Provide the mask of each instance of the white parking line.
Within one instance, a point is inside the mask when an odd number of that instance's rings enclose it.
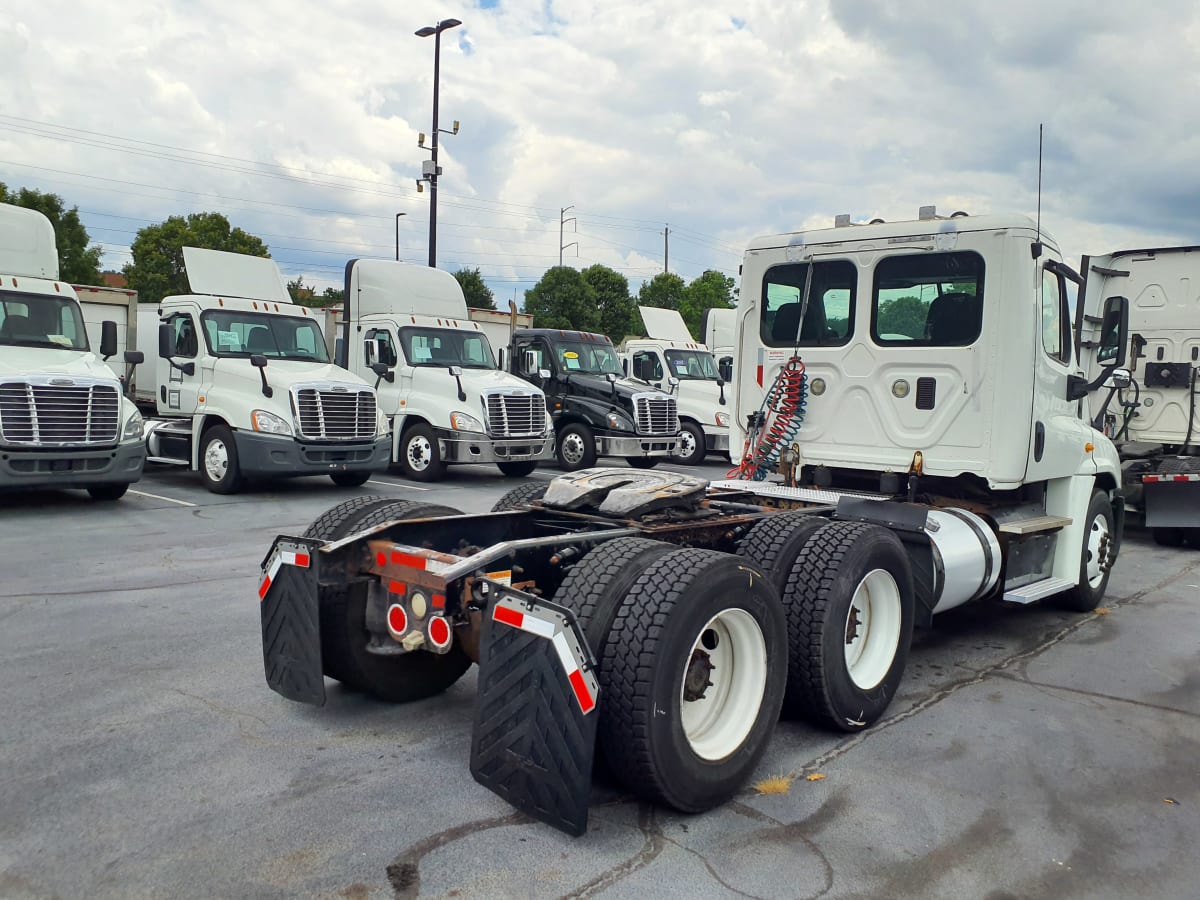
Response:
[[[173,503],[184,506],[191,507],[197,506],[197,504],[190,502],[176,499],[138,490],[129,489],[129,493]]]
[[[419,487],[411,485],[384,481],[376,480],[371,479],[366,483],[370,484],[379,485],[411,490],[424,491],[432,490],[429,488]]]

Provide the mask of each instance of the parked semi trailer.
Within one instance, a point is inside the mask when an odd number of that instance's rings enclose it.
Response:
[[[142,359],[134,350],[118,355],[118,326],[127,324],[128,306],[118,307],[111,316],[97,320],[92,338],[74,287],[59,280],[59,263],[52,224],[41,212],[0,203],[0,489],[85,488],[95,500],[118,500],[141,476],[146,455],[142,434],[142,417],[126,395],[117,372],[106,363],[118,357],[129,371]]]
[[[1098,340],[1104,302],[1115,295],[1129,298],[1130,320],[1127,353],[1128,367],[1111,391],[1092,394],[1091,411],[1097,426],[1113,437],[1121,457],[1125,495],[1130,506],[1141,510],[1156,542],[1167,546],[1200,545],[1200,413],[1197,382],[1200,366],[1200,247],[1185,246],[1125,251],[1083,257],[1080,272],[1086,281],[1079,294],[1084,315],[1079,319],[1079,347],[1088,371],[1095,377],[1110,365],[1114,348]]]
[[[300,702],[324,704],[327,679],[399,703],[439,694],[476,662],[480,666],[470,762],[474,778],[524,811],[573,834],[584,831],[594,754],[636,795],[692,813],[731,798],[753,772],[781,713],[847,733],[868,728],[885,714],[904,672],[913,629],[946,610],[983,601],[1048,602],[1082,613],[1096,608],[1105,591],[1121,536],[1120,465],[1113,443],[1078,415],[1076,398],[1122,362],[1128,307],[1121,297],[1106,301],[1099,341],[1117,348],[1102,375],[1085,384],[1073,353],[1065,281],[1078,278],[1032,221],[1018,216],[939,217],[927,208],[917,221],[841,227],[758,239],[745,252],[736,338],[739,377],[733,396],[736,478],[709,483],[689,475],[599,468],[519,486],[484,516],[380,497],[357,497],[326,512],[302,535],[277,537],[264,560],[259,591],[266,680],[281,695]]]

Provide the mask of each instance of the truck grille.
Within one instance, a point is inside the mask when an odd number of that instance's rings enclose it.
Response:
[[[489,435],[495,437],[523,437],[542,434],[545,430],[545,402],[540,394],[520,393],[487,394],[484,399],[487,416]]]
[[[317,440],[371,440],[376,432],[376,396],[372,390],[337,386],[293,387],[294,402],[300,438]]]
[[[646,435],[673,435],[679,432],[676,398],[660,393],[642,393],[634,396],[635,420],[638,433]]]
[[[71,379],[75,384],[7,382],[0,385],[0,429],[6,443],[33,446],[65,446],[110,445],[117,442],[121,393],[115,385],[100,383],[78,383],[80,379]]]

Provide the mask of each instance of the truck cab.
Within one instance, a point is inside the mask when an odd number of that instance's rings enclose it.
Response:
[[[718,371],[716,360],[708,347],[693,340],[678,311],[647,307],[639,307],[647,335],[645,339],[629,339],[624,342],[620,354],[624,372],[635,379],[665,390],[676,398],[681,431],[678,460],[687,465],[699,465],[708,453],[727,453],[729,448],[729,409],[724,380]]]
[[[278,268],[272,260],[219,251],[183,248],[192,294],[165,297],[158,306],[157,350],[153,385],[143,378],[142,397],[153,403],[156,417],[148,422],[146,432],[151,462],[186,466],[199,472],[206,487],[216,493],[235,493],[246,479],[326,474],[339,486],[358,486],[388,466],[391,444],[387,420],[378,409],[375,390],[362,379],[331,363],[320,324],[307,308],[292,303]]]
[[[357,259],[347,265],[342,351],[347,368],[377,383],[381,406],[393,429],[392,456],[407,477],[419,481],[438,481],[449,464],[495,463],[503,474],[521,478],[534,470],[538,462],[553,458],[553,432],[542,391],[497,367],[495,354],[482,324],[469,318],[465,298],[455,277],[444,271],[387,260]]]
[[[680,425],[676,398],[647,384],[625,377],[617,352],[606,335],[558,329],[523,329],[514,331],[510,364],[516,374],[539,387],[545,394],[556,437],[556,454],[560,467],[570,471],[591,467],[598,456],[621,456],[634,467],[648,468],[677,453],[680,445]]]
[[[734,341],[736,321],[736,308],[718,308],[714,307],[705,310],[702,322],[703,339],[717,361],[718,372],[723,380],[730,384],[734,379]]]
[[[142,434],[142,417],[124,393],[120,380],[105,362],[117,353],[117,322],[111,319],[100,323],[99,355],[94,351],[73,286],[59,280],[59,265],[52,224],[40,212],[0,203],[0,489],[84,488],[97,500],[116,500],[141,476],[146,455]],[[126,365],[135,365],[141,356],[131,350],[123,356]]]
[[[1200,372],[1200,297],[1195,286],[1200,276],[1200,247],[1181,246],[1155,249],[1125,250],[1082,258],[1078,341],[1083,364],[1091,380],[1099,377],[1119,349],[1101,341],[1105,307],[1113,298],[1124,297],[1129,306],[1128,340],[1123,349],[1128,365],[1112,388],[1090,395],[1089,417],[1114,440],[1121,458],[1124,489],[1129,504],[1140,510],[1156,541],[1167,546],[1200,545],[1200,411],[1197,400],[1197,377]]]

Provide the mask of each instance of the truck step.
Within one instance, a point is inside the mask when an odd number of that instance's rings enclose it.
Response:
[[[1038,533],[1057,530],[1072,524],[1072,518],[1063,516],[1044,515],[1035,517],[1004,522],[999,527],[999,531],[1003,534],[1021,536]]]
[[[185,459],[181,459],[156,456],[148,456],[146,461],[148,462],[173,465],[186,466],[190,466],[190,461]]]
[[[1005,591],[1003,598],[1006,602],[1021,604],[1029,604],[1074,587],[1073,583],[1066,579],[1049,577],[1039,581]]]

